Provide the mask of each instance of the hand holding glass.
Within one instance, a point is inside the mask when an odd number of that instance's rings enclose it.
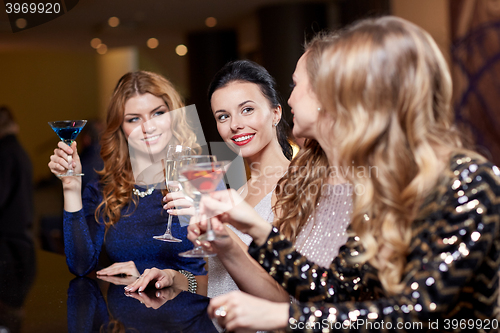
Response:
[[[87,122],[87,120],[65,120],[63,121],[57,121],[49,122],[50,126],[63,142],[70,146],[77,137]],[[68,154],[68,162],[69,168],[65,174],[61,174],[57,175],[58,177],[75,176],[83,176],[83,173],[75,173],[72,167],[72,156]]]
[[[197,220],[201,219],[199,212],[199,207],[202,196],[215,191],[224,174],[225,170],[226,161],[220,162],[194,163],[183,165],[179,170],[179,181],[185,194],[193,200]],[[178,254],[184,257],[201,257],[214,256],[217,254],[207,252],[200,246],[189,251]],[[222,237],[217,236],[211,228],[210,219],[209,217],[207,220],[207,230],[205,234],[202,235],[197,239],[202,240],[213,241]]]

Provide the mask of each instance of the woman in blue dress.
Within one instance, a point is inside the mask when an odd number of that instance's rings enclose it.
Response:
[[[65,252],[70,272],[82,277],[97,268],[102,249],[106,252],[113,265],[97,271],[97,275],[118,275],[139,276],[146,268],[157,267],[168,269],[167,284],[206,295],[206,273],[203,259],[178,257],[178,253],[188,250],[193,247],[186,237],[186,227],[181,227],[177,218],[173,220],[172,233],[184,241],[180,243],[160,242],[153,240],[153,236],[164,232],[168,215],[163,211],[163,195],[159,189],[161,182],[162,168],[161,161],[169,144],[177,144],[191,147],[197,151],[196,136],[187,123],[183,101],[171,83],[163,77],[152,72],[138,71],[125,74],[118,82],[108,107],[106,127],[101,140],[101,156],[104,162],[104,168],[98,172],[100,179],[88,184],[81,195],[81,177],[62,177],[64,201],[64,232]],[[71,167],[78,173],[82,169],[75,141],[71,147],[60,141],[51,158],[48,166],[55,175],[61,174]]]

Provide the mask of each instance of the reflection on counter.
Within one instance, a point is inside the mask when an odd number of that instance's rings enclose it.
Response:
[[[114,284],[85,277],[74,278],[70,283],[68,291],[68,332],[73,333],[108,332],[187,332],[200,333],[205,332],[209,333],[217,331],[207,313],[207,307],[209,303],[209,298],[203,296],[170,288],[158,290],[152,288],[140,293],[125,293],[123,287],[128,283],[127,278],[115,278]]]

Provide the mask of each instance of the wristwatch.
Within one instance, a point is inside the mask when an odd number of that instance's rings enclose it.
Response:
[[[184,270],[179,270],[179,274],[180,273],[186,277],[188,281],[188,291],[192,293],[196,293],[197,289],[197,282],[195,277],[191,272]]]

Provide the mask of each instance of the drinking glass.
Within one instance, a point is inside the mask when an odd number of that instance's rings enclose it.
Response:
[[[179,170],[179,179],[182,189],[186,196],[192,199],[195,209],[195,216],[198,220],[200,219],[199,208],[202,196],[210,193],[216,190],[217,186],[221,181],[224,175],[227,161],[223,161],[219,162],[188,163],[181,166]],[[187,252],[180,253],[179,255],[185,257],[204,257],[215,256],[216,254],[205,251],[201,246],[199,246]],[[207,230],[205,234],[201,235],[198,239],[200,240],[213,241],[223,237],[215,235],[215,234],[211,227],[211,219],[207,218]]]
[[[48,122],[48,123],[61,140],[69,146],[70,146],[77,137],[87,122],[87,120],[66,120],[62,121],[58,121]],[[65,174],[61,174],[57,175],[58,177],[75,176],[83,176],[83,173],[75,173],[71,165],[72,163],[72,156],[69,154],[68,159],[69,168]]]
[[[167,149],[167,153],[166,160],[161,161],[163,166],[165,177],[166,186],[168,192],[176,192],[180,190],[178,179],[178,165],[180,160],[184,157],[189,155],[191,151],[191,148],[180,145],[169,145]],[[182,242],[182,240],[172,236],[171,229],[172,219],[173,217],[170,213],[168,217],[167,228],[163,235],[154,236],[153,238],[158,240],[170,242]]]

